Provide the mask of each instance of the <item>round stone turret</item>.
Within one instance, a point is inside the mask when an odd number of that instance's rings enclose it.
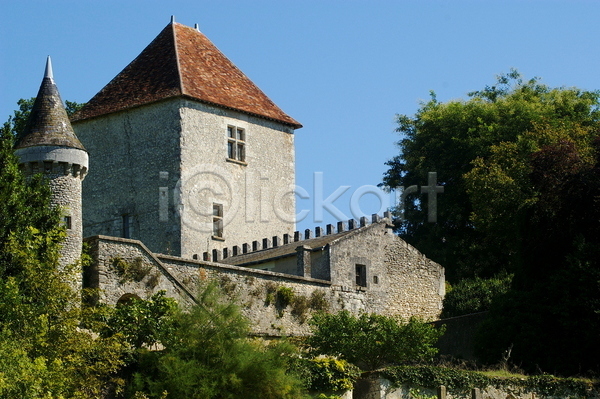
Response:
[[[51,204],[62,209],[64,222],[67,229],[67,237],[62,247],[60,263],[64,266],[73,263],[80,258],[82,245],[82,206],[81,199],[82,181],[87,173],[88,167],[88,153],[75,135],[54,80],[50,57],[48,57],[45,74],[25,129],[17,139],[15,146],[15,152],[19,160],[21,168],[27,177],[40,172],[49,179],[49,183],[52,193]]]

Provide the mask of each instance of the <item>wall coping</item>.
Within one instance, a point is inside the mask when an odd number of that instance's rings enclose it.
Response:
[[[97,240],[117,242],[138,245],[152,257],[166,274],[176,282],[178,286],[181,286],[188,295],[195,301],[196,299],[175,277],[170,274],[161,259],[199,266],[205,266],[251,275],[260,275],[282,279],[294,282],[301,282],[331,286],[331,281],[282,273],[226,264],[215,262],[184,258],[170,255],[160,254],[156,254],[151,251],[139,240],[100,235],[83,238],[85,242]]]

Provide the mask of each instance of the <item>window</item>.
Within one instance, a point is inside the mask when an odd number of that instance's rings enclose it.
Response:
[[[366,269],[366,265],[356,264],[356,285],[358,286],[365,287],[367,286]]]
[[[227,126],[228,142],[228,159],[229,159],[241,162],[245,162],[245,130],[241,128],[233,126]]]
[[[71,216],[64,216],[63,221],[65,228],[69,230],[72,229],[72,221]]]
[[[223,205],[221,204],[213,203],[213,237],[218,238],[223,238]]]
[[[131,218],[129,214],[123,214],[122,217],[122,237],[125,238],[131,238]]]

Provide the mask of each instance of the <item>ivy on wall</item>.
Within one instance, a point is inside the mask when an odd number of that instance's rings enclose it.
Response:
[[[396,387],[403,385],[408,385],[433,388],[443,385],[450,391],[457,393],[466,393],[475,388],[484,389],[491,386],[495,388],[518,393],[533,392],[544,397],[588,397],[593,389],[598,389],[598,384],[588,380],[572,378],[560,378],[550,375],[531,376],[522,378],[518,377],[491,377],[479,372],[432,366],[398,366],[388,368],[380,371],[380,375],[388,380]]]

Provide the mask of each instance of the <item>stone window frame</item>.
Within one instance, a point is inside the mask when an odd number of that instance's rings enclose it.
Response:
[[[246,158],[247,138],[246,133],[246,129],[241,127],[229,124],[227,126],[227,159],[228,161],[244,165],[247,165]]]
[[[72,217],[68,215],[64,215],[66,216],[63,216],[63,223],[65,227],[67,230],[71,230],[72,228]]]
[[[355,282],[356,286],[361,287],[367,287],[367,266],[364,264],[356,263],[355,266]]]
[[[213,231],[212,238],[218,240],[224,240],[223,235],[224,226],[223,223],[223,204],[213,203],[212,208],[212,221]]]
[[[364,290],[369,288],[372,284],[373,271],[370,259],[365,257],[360,257],[352,256],[349,260],[352,267],[351,272],[352,284],[354,284],[357,290]],[[357,266],[363,266],[364,273],[361,281],[359,282],[365,285],[358,284],[357,275]],[[382,280],[378,278],[378,284]]]

